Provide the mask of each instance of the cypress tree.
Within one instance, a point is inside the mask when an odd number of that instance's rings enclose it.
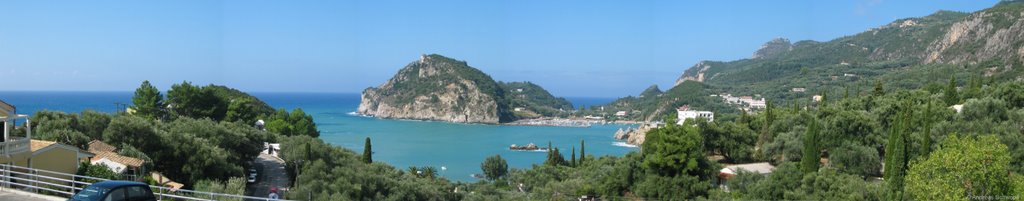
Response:
[[[816,172],[820,165],[820,157],[821,153],[820,148],[818,137],[819,133],[819,127],[818,122],[814,119],[810,119],[810,123],[804,136],[803,143],[803,156],[801,160],[801,170],[805,173],[809,173]]]
[[[827,91],[823,91],[821,96],[821,100],[819,105],[823,107],[826,106],[827,106],[828,94],[828,92]]]
[[[749,121],[750,117],[749,114],[745,111],[741,110],[741,115],[736,121],[736,123],[741,124],[748,124],[750,120]]]
[[[560,152],[559,148],[555,148],[555,150],[553,156],[555,160],[553,161],[555,165],[565,165],[566,162],[563,156]]]
[[[931,131],[932,123],[931,119],[932,115],[932,104],[933,103],[929,102],[926,107],[926,111],[922,118],[924,118],[924,122],[922,136],[921,148],[920,152],[920,156],[926,156],[930,153],[932,144]]]
[[[850,91],[848,86],[846,86],[845,89],[845,91],[843,99],[845,99],[849,98],[849,93]]]
[[[555,166],[560,165],[567,165],[568,162],[567,162],[561,154],[558,148],[554,148],[553,150],[549,150],[549,157],[547,161],[545,161],[545,165]]]
[[[860,82],[857,82],[859,83],[855,86],[854,93],[855,91],[855,96],[860,96],[861,94],[862,86],[864,83],[864,81]]]
[[[363,162],[368,163],[372,163],[372,148],[371,141],[369,137],[368,136],[365,140],[364,147],[363,158]]]
[[[945,103],[948,105],[954,105],[958,103],[959,103],[959,96],[957,90],[957,85],[956,78],[955,76],[951,76],[950,81],[945,91],[944,96]]]
[[[305,157],[307,160],[312,158],[312,154],[311,143],[306,143],[305,146]]]
[[[890,129],[887,145],[885,148],[885,173],[884,177],[887,184],[888,200],[902,200],[902,196],[905,172],[907,167],[907,151],[905,134],[910,116],[906,113],[910,110],[905,106],[901,111],[902,114],[896,119],[893,125]]]
[[[981,78],[977,75],[972,75],[969,80],[966,92],[961,95],[960,97],[965,100],[969,98],[977,98],[981,97],[980,92],[981,94],[982,82],[982,78]]]
[[[571,160],[570,165],[573,167],[577,166],[576,154],[575,150],[575,146],[573,146],[571,154]]]
[[[549,142],[547,150],[547,161],[551,161],[553,158],[554,150],[550,141]]]
[[[881,80],[877,80],[879,81],[876,81],[873,94],[875,96],[881,96],[885,94],[885,92]]]
[[[773,121],[774,121],[773,104],[770,100],[766,102],[765,117],[765,121],[763,126],[762,124],[761,130],[759,134],[758,140],[755,146],[755,156],[764,159],[763,153],[760,151],[764,144],[770,141],[772,137],[770,131]]]
[[[584,140],[581,140],[580,145],[581,145],[580,152],[579,163],[582,164],[585,159],[585,149]]]
[[[546,165],[551,165],[554,160],[554,157],[555,151],[552,147],[552,145],[550,141],[549,142],[547,150],[547,157],[544,163]]]

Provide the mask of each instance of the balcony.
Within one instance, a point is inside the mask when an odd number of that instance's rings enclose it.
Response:
[[[8,157],[11,155],[20,153],[29,152],[31,149],[31,140],[27,138],[13,138],[12,140],[5,142],[0,142],[0,154],[3,154],[3,156]]]

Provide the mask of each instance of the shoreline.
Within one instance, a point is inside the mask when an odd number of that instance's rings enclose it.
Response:
[[[388,120],[426,122],[434,122],[460,124],[471,125],[484,125],[507,126],[527,126],[550,127],[586,128],[588,128],[594,125],[606,125],[610,124],[617,125],[642,125],[650,122],[640,121],[618,120],[614,121],[596,120],[592,119],[576,118],[544,117],[526,119],[522,119],[510,122],[499,123],[493,124],[489,123],[467,122],[455,122],[424,119],[391,118],[378,117],[371,115],[363,114],[356,112],[350,112],[346,114],[350,116]]]

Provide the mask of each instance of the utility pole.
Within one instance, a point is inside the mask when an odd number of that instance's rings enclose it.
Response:
[[[115,108],[115,113],[121,113],[126,112],[127,106],[127,104],[119,102],[114,102]]]

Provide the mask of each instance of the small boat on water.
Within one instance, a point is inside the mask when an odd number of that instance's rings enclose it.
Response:
[[[539,147],[532,143],[529,144],[524,146],[518,146],[515,144],[510,145],[509,149],[511,150],[518,151],[547,151],[547,148],[545,148]]]

